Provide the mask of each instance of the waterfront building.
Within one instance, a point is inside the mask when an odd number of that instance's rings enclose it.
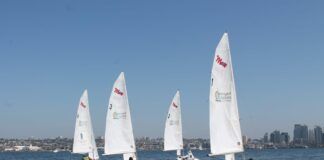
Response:
[[[322,145],[324,145],[324,133],[322,133]]]
[[[322,144],[322,137],[323,131],[322,133],[322,128],[318,126],[317,125],[314,129],[315,141],[316,146],[321,146]]]
[[[274,131],[270,134],[270,142],[272,142],[274,144],[280,144],[281,142],[281,136],[280,131],[276,130]]]
[[[289,136],[288,132],[282,132],[281,135],[281,143],[288,144],[289,144],[290,140],[290,136]]]
[[[265,133],[263,138],[263,142],[266,143],[268,143],[269,142],[268,133]]]
[[[309,136],[308,140],[309,144],[314,145],[315,143],[315,138],[314,129],[309,129],[309,131],[308,138]]]
[[[274,143],[275,139],[274,141],[275,137],[274,133],[270,133],[270,142],[273,143]]]
[[[243,145],[246,145],[248,140],[248,137],[244,135],[243,134],[242,139]]]
[[[295,124],[294,129],[294,138],[293,140],[295,144],[297,144],[306,145],[308,142],[308,129],[307,125]]]

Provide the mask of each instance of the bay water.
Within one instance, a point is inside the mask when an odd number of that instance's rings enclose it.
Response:
[[[241,160],[246,159],[253,158],[253,160],[324,160],[324,148],[309,148],[307,149],[274,149],[252,150],[247,150],[243,153],[236,154],[236,160]],[[81,160],[83,155],[76,154],[72,154],[69,152],[60,152],[56,153],[50,152],[0,152],[0,160]],[[169,151],[171,152],[155,151],[138,151],[138,160],[176,160],[175,152]],[[209,150],[192,150],[195,157],[201,160],[223,160],[224,158],[223,156],[215,157],[208,157]],[[122,158],[119,154],[114,156],[100,156],[101,160],[121,160]],[[98,152],[102,155],[102,150]]]

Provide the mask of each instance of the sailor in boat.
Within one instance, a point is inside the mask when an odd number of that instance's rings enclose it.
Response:
[[[200,160],[196,158],[195,158],[191,150],[189,150],[187,157],[188,160]]]
[[[84,154],[82,160],[92,160],[89,156],[85,155]]]
[[[189,150],[187,155],[183,156],[179,156],[177,160],[200,160],[196,158],[195,158],[192,152],[190,151],[192,150]]]

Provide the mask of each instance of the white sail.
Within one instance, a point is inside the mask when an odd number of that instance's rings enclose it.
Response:
[[[74,140],[73,145],[73,153],[79,153],[84,154],[88,153],[88,156],[93,159],[99,159],[99,155],[98,154],[94,136],[92,126],[89,108],[88,95],[87,90],[85,90],[80,100],[77,113],[75,128]]]
[[[169,110],[166,121],[165,125],[164,140],[164,149],[165,151],[172,150],[179,150],[183,149],[183,143],[182,130],[181,111],[180,99],[180,95],[179,91],[177,91],[170,105]]]
[[[213,64],[211,76],[210,97],[209,96],[210,108],[210,135],[211,155],[221,155],[242,152],[243,150],[242,138],[237,105],[236,93],[233,72],[228,38],[228,34],[225,33],[219,43],[216,49],[215,54],[215,58]]]
[[[105,142],[104,153],[107,155],[115,154],[134,153],[136,152],[136,149],[134,139],[129,106],[125,79],[123,71],[117,79],[114,84],[109,101],[106,121]]]

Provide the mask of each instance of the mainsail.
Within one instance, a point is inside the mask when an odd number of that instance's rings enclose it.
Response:
[[[210,108],[210,135],[211,155],[228,155],[239,152],[243,152],[243,148],[239,116],[237,105],[236,93],[231,58],[229,43],[228,38],[228,34],[225,32],[216,49],[213,64],[211,76],[210,97],[209,96]]]
[[[128,153],[135,153],[136,149],[134,139],[129,106],[125,79],[123,71],[114,83],[109,102],[106,121],[105,142],[104,153],[107,155],[118,154],[122,154],[129,155],[136,155]]]
[[[99,155],[98,154],[92,127],[91,119],[90,115],[88,97],[88,93],[86,89],[80,99],[77,114],[75,128],[74,140],[73,145],[73,153],[79,153],[84,154],[88,153],[88,156],[92,159],[99,159]]]
[[[167,117],[165,126],[164,139],[164,149],[165,151],[172,150],[179,150],[183,149],[183,144],[182,129],[181,114],[180,95],[179,91],[177,91],[170,105],[169,110]]]

